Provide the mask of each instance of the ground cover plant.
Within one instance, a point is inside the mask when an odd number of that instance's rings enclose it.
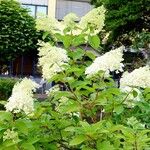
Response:
[[[102,29],[104,25],[105,13],[104,7],[100,7],[93,10],[83,17],[79,23],[76,23],[77,17],[74,13],[66,16],[62,22],[57,22],[55,19],[39,17],[37,21],[37,28],[41,30],[46,30],[43,39],[50,33],[53,38],[51,42],[45,42],[39,41],[39,65],[42,69],[43,77],[49,82],[54,81],[55,85],[47,92],[48,96],[47,100],[40,102],[34,99],[34,92],[38,85],[29,79],[25,78],[14,86],[11,96],[5,106],[6,111],[0,111],[0,145],[2,150],[68,150],[109,150],[148,150],[150,146],[150,95],[150,66],[145,66],[138,68],[131,72],[124,72],[120,81],[120,85],[115,82],[111,76],[112,72],[118,73],[123,71],[124,67],[123,60],[123,54],[124,46],[119,47],[97,57],[91,49],[99,49],[100,40],[97,35]]]

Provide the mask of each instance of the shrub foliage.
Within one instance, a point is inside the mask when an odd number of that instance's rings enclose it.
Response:
[[[14,0],[1,0],[0,3],[0,27],[1,25],[0,32],[0,55],[4,57],[0,57],[1,62],[2,61],[9,60],[16,58],[18,55],[22,54],[27,51],[32,51],[36,48],[37,38],[34,18],[29,15],[28,10],[22,7],[20,3]]]

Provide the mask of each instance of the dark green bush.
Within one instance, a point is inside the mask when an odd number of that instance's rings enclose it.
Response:
[[[91,0],[91,3],[97,7],[101,5],[104,5],[107,10],[105,24],[105,29],[108,31],[112,31],[111,35],[110,36],[110,41],[113,42],[117,40],[125,45],[131,45],[132,43],[132,42],[128,36],[127,34],[131,31],[141,32],[143,29],[147,29],[149,33],[150,29],[150,16],[149,18],[150,10],[150,0]],[[125,33],[126,36],[125,37],[123,36]]]
[[[0,81],[0,100],[5,100],[9,98],[10,96],[14,85],[17,81],[17,79],[9,78],[1,78]]]
[[[0,57],[0,61],[6,61],[15,59],[17,56],[21,55],[26,52],[28,52],[33,53],[35,49],[36,51],[37,46],[36,45],[38,37],[38,34],[36,30],[35,23],[35,19],[31,16],[28,14],[29,10],[22,7],[20,3],[14,0],[0,0],[0,55],[4,57]]]

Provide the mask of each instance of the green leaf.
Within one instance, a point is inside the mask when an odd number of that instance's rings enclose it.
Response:
[[[69,48],[71,46],[72,38],[70,35],[65,35],[63,38],[63,43],[65,47],[65,48]]]
[[[35,147],[31,144],[33,143],[26,143],[26,142],[22,144],[21,147],[26,150],[35,150]]]
[[[9,112],[4,111],[0,111],[0,120],[1,122],[5,120],[8,121],[12,121],[13,119],[13,117],[11,113]]]
[[[77,112],[80,110],[80,104],[78,102],[74,101],[71,101],[71,100],[67,103],[66,101],[66,104],[59,107],[59,110],[63,113]]]
[[[28,128],[26,123],[25,120],[18,119],[20,120],[16,120],[16,124],[15,125],[16,127],[19,131],[20,132],[26,135],[28,135]]]
[[[68,127],[64,130],[66,131],[73,132],[75,131],[75,127],[71,126],[72,127]]]
[[[42,39],[44,40],[49,34],[50,33],[46,31],[46,32],[43,33]]]
[[[83,121],[80,121],[81,126],[84,128],[89,128],[90,126],[87,122]]]
[[[95,49],[98,49],[100,45],[100,37],[99,39],[98,35],[93,35],[95,36],[89,36],[88,40],[90,45]]]
[[[94,60],[96,57],[93,52],[87,51],[86,52],[86,57],[87,55],[90,59]]]
[[[74,95],[70,92],[68,91],[59,91],[55,94],[55,98],[58,99],[62,97],[62,96],[67,97],[72,97]]]
[[[76,35],[72,42],[73,47],[74,46],[78,46],[85,43],[85,39],[84,35],[78,35],[77,37]]]
[[[114,145],[111,145],[109,141],[100,142],[102,141],[97,141],[97,145],[95,146],[97,146],[97,150],[115,150],[113,146]]]
[[[138,96],[138,92],[134,90],[133,89],[133,94],[134,98]]]
[[[114,112],[116,112],[118,114],[122,113],[124,109],[122,105],[116,105],[114,108]]]
[[[77,135],[74,139],[70,141],[70,145],[73,146],[74,145],[78,145],[87,140],[87,137],[84,135]]]
[[[107,92],[115,95],[119,95],[120,93],[120,89],[116,88],[109,88],[107,91]]]
[[[83,49],[79,48],[77,48],[73,53],[73,59],[75,60],[83,58],[81,57],[84,56],[85,52]]]
[[[4,105],[8,102],[6,101],[0,100],[0,104],[3,105]]]

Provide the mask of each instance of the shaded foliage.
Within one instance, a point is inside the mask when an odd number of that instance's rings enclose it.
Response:
[[[0,55],[3,57],[0,57],[0,60],[3,61],[11,60],[22,54],[26,52],[34,53],[34,51],[37,47],[36,44],[38,35],[35,26],[35,22],[34,18],[29,15],[28,12],[30,12],[26,9],[22,7],[20,3],[13,0],[1,0],[0,3],[0,21],[1,19],[0,26],[1,26],[0,31]]]

